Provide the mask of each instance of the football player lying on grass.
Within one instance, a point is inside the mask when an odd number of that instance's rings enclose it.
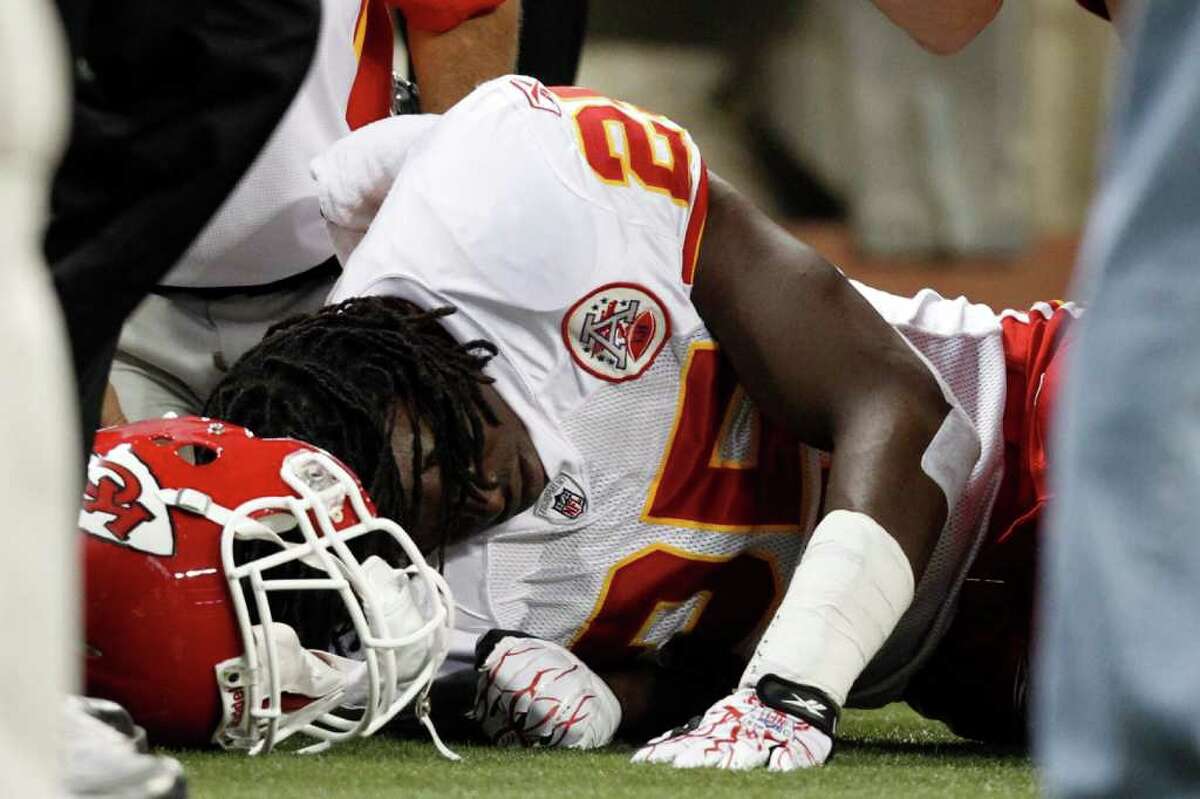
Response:
[[[653,740],[636,759],[690,766],[795,768],[823,763],[831,753],[839,710],[849,701],[879,705],[912,691],[945,649],[956,599],[977,550],[1006,538],[994,528],[1035,514],[1040,485],[1004,485],[1006,389],[1018,439],[1026,413],[1023,364],[1061,314],[1003,320],[987,309],[925,292],[910,300],[859,287],[756,210],[705,167],[689,134],[667,119],[581,89],[550,89],[516,75],[486,83],[444,116],[389,119],[350,136],[313,163],[323,209],[346,268],[326,310],[280,324],[233,368],[208,401],[207,412],[270,436],[289,435],[331,451],[360,475],[383,516],[399,520],[425,551],[439,549],[460,611],[450,661],[471,670],[479,637],[492,628],[517,630],[541,640],[493,636],[482,649],[479,714],[494,737],[572,746],[604,745],[618,728],[675,727],[698,701],[711,706],[696,724]],[[684,631],[701,657],[675,657],[706,679],[681,680],[690,701],[676,702],[645,692],[646,656]],[[1014,480],[1029,478],[1021,444],[1008,464]],[[986,693],[960,678],[961,692],[979,706]],[[725,663],[745,662],[725,683],[711,661]],[[1000,490],[1009,504],[992,514]]]

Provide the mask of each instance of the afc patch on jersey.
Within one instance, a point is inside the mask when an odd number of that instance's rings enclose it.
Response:
[[[663,303],[646,288],[633,283],[610,283],[593,290],[569,309],[562,320],[563,340],[575,361],[583,370],[596,377],[611,382],[621,382],[636,379],[651,366],[670,334],[670,321]]]
[[[158,483],[148,467],[134,453],[130,444],[126,443],[115,447],[103,456],[93,454],[89,461],[82,507],[79,518],[79,527],[87,533],[114,543],[156,555],[169,556],[174,554],[175,538],[169,511],[160,496]]]

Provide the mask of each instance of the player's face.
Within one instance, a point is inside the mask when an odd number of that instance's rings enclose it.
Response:
[[[547,483],[545,471],[524,425],[491,385],[483,387],[485,397],[496,413],[498,424],[486,426],[482,460],[483,477],[492,486],[486,489],[473,488],[453,517],[448,539],[456,541],[502,523],[534,504]],[[405,529],[423,551],[429,551],[440,542],[442,533],[439,528],[443,508],[441,469],[434,456],[435,446],[433,431],[422,419],[420,425],[422,460],[417,475],[421,497],[418,518],[403,520]],[[397,408],[391,448],[405,489],[410,496],[414,488],[413,453],[414,446],[411,423],[406,408]]]

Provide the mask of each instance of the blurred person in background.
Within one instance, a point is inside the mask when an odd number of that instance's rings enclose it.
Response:
[[[4,318],[21,329],[7,337],[11,362],[23,364],[20,385],[9,392],[17,400],[25,387],[34,395],[5,417],[11,429],[6,443],[22,455],[5,485],[17,493],[9,501],[38,521],[19,540],[36,547],[37,555],[8,558],[6,609],[21,609],[4,631],[23,651],[5,656],[6,669],[37,669],[5,681],[15,693],[5,716],[21,726],[4,743],[20,760],[4,777],[31,779],[5,796],[74,795],[96,797],[182,797],[187,790],[179,763],[169,758],[143,755],[134,724],[119,707],[61,695],[78,688],[74,662],[81,650],[75,621],[78,567],[68,542],[73,542],[83,464],[65,453],[68,436],[89,451],[117,335],[123,320],[181,254],[256,155],[292,99],[309,66],[320,18],[317,0],[217,0],[187,7],[135,0],[118,3],[60,0],[58,7],[69,50],[73,94],[68,145],[53,180],[43,248],[61,304],[74,363],[78,404],[71,403],[65,364],[54,357],[56,314],[44,308],[31,279],[3,294],[13,305]],[[21,4],[7,49],[15,57],[4,73],[38,100],[6,96],[18,122],[14,152],[25,159],[23,205],[7,214],[20,220],[14,252],[31,252],[28,237],[41,233],[40,169],[28,165],[51,163],[56,143],[55,83],[57,54],[44,19]],[[54,728],[46,708],[60,708],[61,746],[51,747]],[[46,782],[57,777],[61,787],[49,790]]]
[[[59,792],[61,718],[54,710],[77,681],[77,650],[68,644],[77,635],[72,529],[78,501],[78,456],[67,347],[60,314],[38,244],[46,208],[49,177],[65,136],[66,69],[51,9],[36,0],[13,0],[0,7],[0,100],[8,113],[0,132],[0,235],[6,256],[0,269],[0,346],[7,364],[20,365],[20,374],[5,381],[5,406],[0,418],[0,438],[6,455],[0,480],[0,499],[7,508],[22,508],[22,524],[7,531],[0,592],[0,617],[7,644],[0,662],[0,691],[5,712],[0,722],[0,795],[46,798]]]
[[[399,10],[417,90],[401,88],[403,111],[441,113],[485,79],[513,71],[517,58],[521,0],[321,0],[324,16],[312,70],[258,159],[197,238],[136,311],[123,329],[110,379],[112,384],[101,421],[104,425],[159,416],[167,412],[198,412],[212,387],[239,356],[260,339],[268,327],[290,315],[319,309],[340,270],[321,216],[309,170],[310,160],[352,130],[390,115],[393,104],[393,52],[396,38],[390,9]],[[563,21],[540,11],[535,30],[544,33]],[[569,61],[569,57],[551,54],[555,63]]]
[[[588,0],[522,0],[520,37],[517,70],[519,74],[532,76],[549,86],[575,84],[586,30],[589,5]]]
[[[851,223],[856,243],[866,254],[911,258],[1011,256],[1023,248],[1029,239],[1025,164],[1018,144],[1027,93],[1020,51],[1024,29],[1019,7],[1010,8],[967,50],[950,61],[919,51],[864,2],[837,3],[848,68],[850,125],[857,148],[850,180]]]
[[[1003,4],[1003,0],[955,0],[951,2],[933,2],[929,0],[871,0],[886,16],[912,36],[921,46],[934,53],[945,55],[956,53],[968,45],[995,19]],[[1119,12],[1123,0],[1078,0],[1080,5],[1106,18]]]
[[[1025,133],[1029,92],[1020,51],[1029,37],[1028,16],[1020,3],[1013,6],[968,50],[950,62],[919,50],[868,3],[810,0],[788,6],[788,17],[772,28],[769,64],[763,75],[765,90],[752,96],[764,125],[794,162],[803,163],[843,200],[855,245],[866,256],[920,261],[937,258],[1010,257],[1024,248],[1030,239],[1029,187]],[[810,187],[802,180],[797,187],[807,193]]]
[[[1044,569],[1043,638],[1037,670],[1044,689],[1036,695],[1035,743],[1046,789],[1053,796],[1183,795],[1195,793],[1200,782],[1200,689],[1192,678],[1200,619],[1195,612],[1200,574],[1194,503],[1200,476],[1200,358],[1194,344],[1200,336],[1200,287],[1194,266],[1200,242],[1200,8],[1188,0],[1127,3],[1089,1],[1080,4],[1122,23],[1127,49],[1104,174],[1084,240],[1078,282],[1091,311],[1082,325],[1059,416],[1057,490]],[[930,50],[951,51],[969,41],[1000,4],[995,0],[962,1],[954,15],[941,3],[875,0],[876,4]]]
[[[310,64],[320,18],[318,0],[224,0],[179,8],[144,1],[116,3],[59,0],[70,49],[74,95],[71,138],[53,184],[45,250],[65,313],[79,389],[83,453],[89,452],[119,328],[129,314],[180,257],[258,153],[293,98]]]

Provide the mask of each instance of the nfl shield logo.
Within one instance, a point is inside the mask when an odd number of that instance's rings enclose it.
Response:
[[[565,517],[573,520],[582,515],[585,507],[585,498],[580,494],[574,492],[564,486],[554,497],[553,510]]]
[[[588,507],[587,494],[577,481],[565,473],[560,473],[547,485],[534,508],[534,514],[554,524],[568,524],[578,521],[586,514]]]

